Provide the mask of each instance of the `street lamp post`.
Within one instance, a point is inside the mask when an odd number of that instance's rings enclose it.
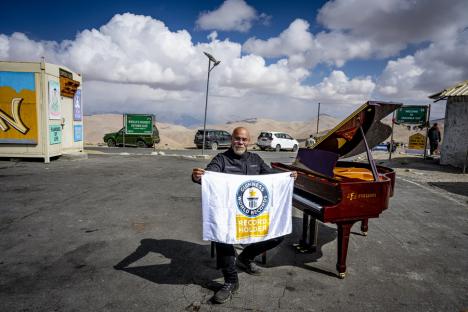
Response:
[[[202,155],[204,155],[205,147],[206,127],[207,108],[208,100],[208,99],[209,80],[211,71],[215,66],[219,65],[220,61],[218,61],[210,54],[206,52],[202,52],[209,58],[208,69],[207,83],[206,92],[206,99],[205,106],[204,119],[203,136]],[[212,61],[213,62],[213,66],[211,66]]]

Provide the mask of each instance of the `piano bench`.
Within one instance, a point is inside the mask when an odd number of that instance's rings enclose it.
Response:
[[[211,244],[211,258],[214,258],[215,257],[216,249],[215,242],[212,241]],[[266,263],[266,250],[263,254],[262,252],[262,262],[261,262],[264,266]],[[218,265],[217,268],[218,269],[219,269]]]

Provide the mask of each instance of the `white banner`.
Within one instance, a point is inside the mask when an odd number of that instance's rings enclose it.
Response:
[[[258,242],[289,234],[292,230],[292,197],[294,181],[289,172],[265,175],[237,175],[206,171],[202,178],[203,239],[205,240],[233,244],[242,244]]]

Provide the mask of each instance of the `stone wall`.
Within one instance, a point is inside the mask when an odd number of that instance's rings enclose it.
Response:
[[[468,147],[468,96],[460,96],[456,97],[449,97],[447,100],[445,118],[445,129],[442,142],[440,163],[444,165],[450,165],[461,168],[463,167],[467,155]]]

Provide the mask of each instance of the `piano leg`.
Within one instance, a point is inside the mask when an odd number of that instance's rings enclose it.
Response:
[[[357,220],[352,220],[354,221],[337,222],[338,230],[338,246],[337,250],[338,254],[338,259],[336,267],[340,278],[344,278],[346,274],[346,260],[350,234],[351,228],[356,221]]]
[[[309,216],[307,213],[303,212],[303,216],[302,235],[299,245],[305,247],[307,246],[307,236],[309,220]]]
[[[317,241],[318,232],[317,221],[315,218],[311,217],[309,223],[309,248],[310,252],[314,252],[316,251]]]
[[[362,220],[361,221],[361,231],[364,236],[367,236],[368,232],[368,220],[367,218]]]
[[[294,244],[297,250],[304,253],[307,252],[316,252],[317,236],[317,220],[305,212],[303,212],[303,218],[302,233],[301,238],[298,244]]]

